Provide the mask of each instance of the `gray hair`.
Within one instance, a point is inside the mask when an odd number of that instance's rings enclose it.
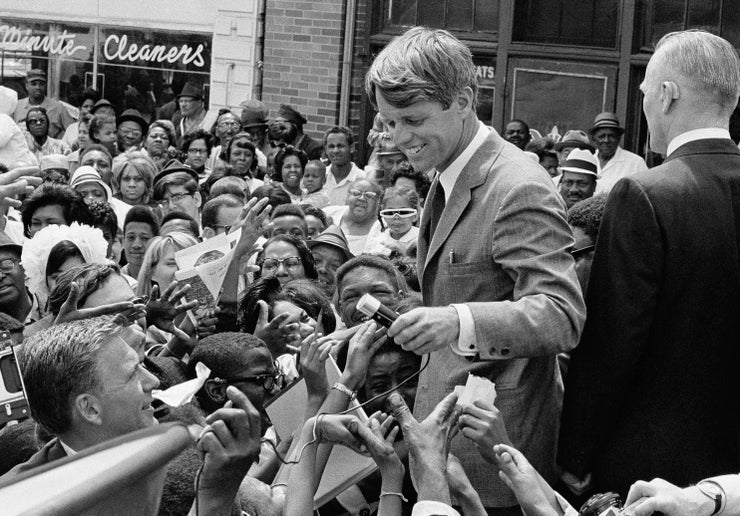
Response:
[[[740,60],[734,47],[725,39],[704,31],[693,30],[668,33],[660,39],[656,46],[656,54],[661,53],[661,63],[663,70],[672,70],[692,81],[695,86],[708,95],[708,100],[721,106],[730,112],[737,106],[740,89]]]
[[[472,108],[475,108],[478,88],[476,70],[470,49],[448,32],[443,30],[433,30],[421,27],[414,27],[387,45],[375,59],[365,78],[365,89],[372,103],[376,108],[378,91],[388,103],[397,108],[402,108],[421,101],[437,102],[445,109],[449,108],[457,95],[466,88],[471,88],[474,95]]]
[[[112,316],[102,316],[55,325],[26,339],[18,349],[18,359],[32,415],[35,421],[50,433],[57,435],[63,434],[71,429],[74,399],[80,394],[96,390],[99,386],[97,355],[103,344],[123,328]]]

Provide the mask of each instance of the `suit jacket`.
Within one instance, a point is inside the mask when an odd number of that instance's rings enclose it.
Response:
[[[597,490],[617,490],[624,495],[633,481],[660,477],[682,486],[709,476],[740,470],[740,413],[737,409],[740,327],[740,152],[731,140],[715,139],[690,142],[680,147],[660,166],[619,181],[607,201],[596,248],[587,296],[588,318],[581,343],[573,355],[566,386],[559,463],[568,471],[581,477],[592,471]]]
[[[469,360],[446,348],[431,354],[429,365],[420,378],[415,409],[417,416],[426,416],[455,385],[465,384],[469,372],[495,381],[498,395],[495,404],[502,414],[511,439],[546,478],[552,480],[562,392],[562,384],[556,362],[556,353],[572,349],[578,341],[585,316],[585,308],[569,250],[574,242],[566,220],[564,204],[547,172],[492,130],[458,177],[431,242],[428,237],[431,202],[438,184],[434,181],[421,220],[418,253],[418,267],[425,306],[465,303],[470,307],[474,320],[476,340],[481,360]],[[484,462],[471,442],[458,436],[451,449],[460,459],[485,505],[491,507],[517,505],[514,496],[498,477],[493,466]]]
[[[67,457],[67,454],[58,438],[54,438],[47,443],[37,452],[25,462],[17,465],[0,478],[1,482],[10,481],[30,470],[48,463],[57,460]]]

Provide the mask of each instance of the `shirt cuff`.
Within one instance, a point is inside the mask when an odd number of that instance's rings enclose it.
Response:
[[[412,516],[461,516],[458,512],[450,506],[440,502],[428,500],[424,500],[416,503],[413,508],[412,512]]]
[[[565,516],[578,516],[579,512],[572,507],[569,502],[556,491],[554,491],[555,496],[561,512]]]
[[[463,356],[475,356],[478,352],[476,340],[475,327],[471,309],[465,304],[451,304],[458,314],[460,327],[458,341],[450,344],[452,350],[455,354]]]

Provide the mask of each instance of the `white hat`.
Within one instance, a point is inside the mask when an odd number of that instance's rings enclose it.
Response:
[[[85,183],[96,183],[103,188],[106,194],[108,203],[112,198],[112,193],[111,189],[102,179],[99,173],[91,166],[85,165],[77,168],[72,177],[69,186],[73,189]]]
[[[566,171],[589,175],[591,175],[598,179],[599,171],[599,163],[598,159],[594,154],[587,150],[574,148],[559,168],[562,171]]]

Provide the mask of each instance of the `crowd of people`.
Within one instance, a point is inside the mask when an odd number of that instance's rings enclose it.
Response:
[[[740,154],[727,129],[740,92],[740,60],[729,42],[700,30],[668,34],[657,44],[641,87],[653,151],[666,156],[663,164],[650,170],[643,159],[619,146],[625,130],[614,112],[594,113],[593,126],[542,137],[521,120],[510,120],[502,136],[476,118],[476,73],[469,50],[449,33],[415,27],[388,44],[367,71],[366,91],[378,114],[367,139],[374,149],[364,169],[355,164],[356,135],[347,127],[331,127],[320,142],[302,132],[307,120],[296,108],[282,104],[271,120],[268,107],[255,99],[219,112],[211,126],[199,85],[186,83],[172,108],[149,122],[131,107],[120,112],[94,90],[86,90],[77,121],[62,104],[46,96],[46,72],[33,69],[27,76],[28,97],[0,116],[0,277],[0,319],[17,355],[31,417],[10,421],[0,432],[0,490],[33,469],[154,424],[178,421],[201,426],[200,438],[169,463],[155,514],[311,515],[332,446],[345,446],[373,459],[378,471],[347,485],[317,511],[322,514],[549,516],[587,514],[607,498],[629,515],[740,515],[740,417],[733,408],[740,323]],[[217,305],[206,309],[187,281],[177,281],[180,251],[227,234],[233,245]],[[281,438],[266,409],[297,382],[305,382],[306,405],[292,407],[303,423]],[[204,365],[209,371],[191,401],[167,407],[152,394],[198,378]],[[459,405],[456,392],[473,375],[495,383],[496,397]],[[357,308],[367,293],[398,314],[386,329]],[[338,364],[339,380],[330,383],[326,361]],[[362,418],[352,404],[358,401],[370,417]]]

